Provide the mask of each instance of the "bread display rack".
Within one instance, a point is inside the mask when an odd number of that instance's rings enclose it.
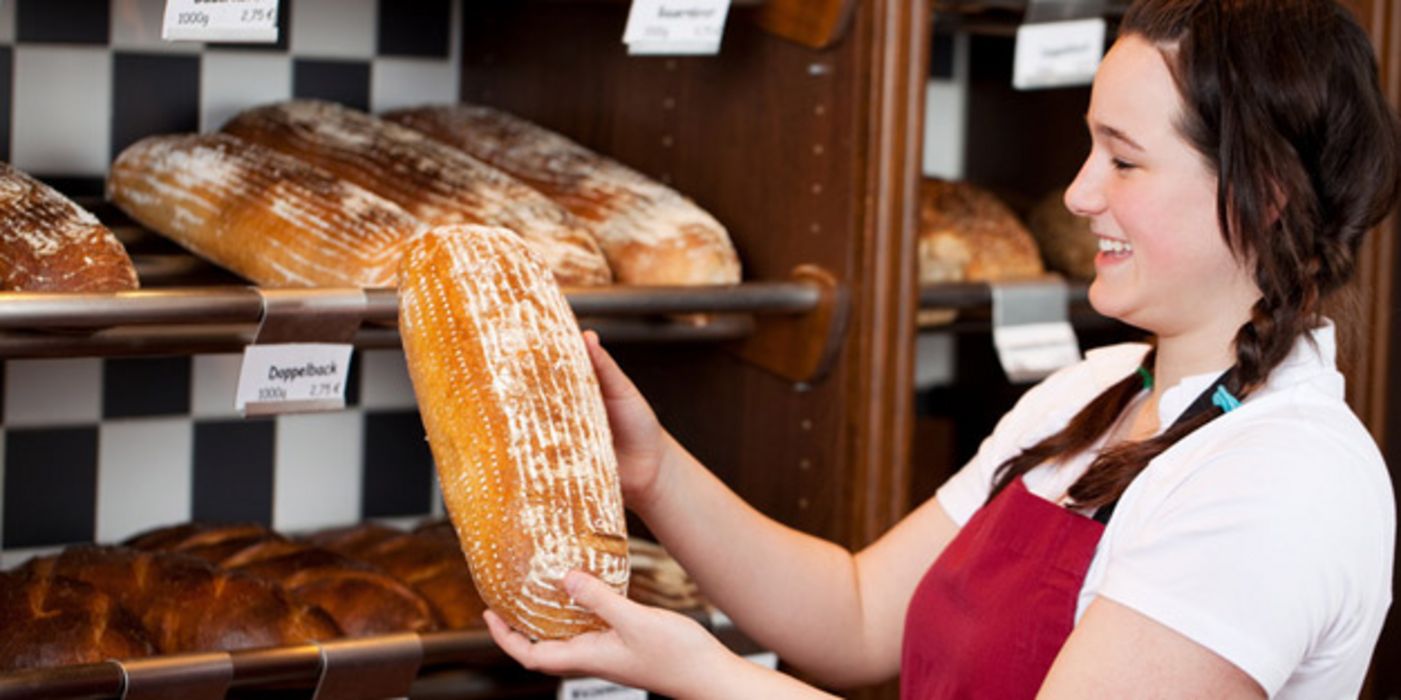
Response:
[[[508,689],[514,697],[527,690],[551,695],[559,681],[520,670],[500,679],[487,672],[470,672],[471,679],[462,678],[462,668],[480,669],[514,665],[482,629],[341,639],[323,643],[229,652],[183,654],[0,674],[0,700],[58,700],[117,697],[132,700],[144,698],[220,699],[246,691],[298,688],[315,690],[316,696],[344,700],[434,696],[435,685],[450,686],[451,697],[465,699],[497,697]],[[713,632],[720,640],[739,653],[752,653],[758,649],[721,616],[713,617],[698,609],[687,613]]]

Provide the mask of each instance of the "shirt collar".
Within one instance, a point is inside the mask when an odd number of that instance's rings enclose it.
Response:
[[[1334,371],[1336,359],[1336,335],[1333,323],[1326,319],[1321,326],[1300,336],[1287,356],[1273,371],[1265,385],[1244,400],[1247,405],[1252,398],[1267,395],[1293,385],[1313,379],[1323,373]],[[1158,410],[1160,426],[1164,429],[1172,424],[1205,389],[1226,370],[1222,369],[1185,377],[1180,382],[1164,391],[1159,400]]]

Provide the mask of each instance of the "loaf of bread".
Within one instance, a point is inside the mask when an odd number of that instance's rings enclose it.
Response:
[[[492,108],[461,104],[415,108],[387,113],[384,118],[415,128],[509,173],[549,196],[584,222],[601,245],[619,283],[651,285],[730,284],[740,282],[741,270],[738,257],[725,228],[711,215],[674,190],[545,128]]]
[[[415,241],[406,258],[400,281],[400,329],[409,369],[449,514],[483,600],[512,626],[534,638],[561,638],[602,627],[602,621],[570,600],[561,583],[570,569],[584,569],[621,592],[626,590],[628,567],[625,521],[610,433],[601,394],[575,319],[542,259],[505,229],[465,225],[434,228]]]
[[[1028,226],[1038,245],[1048,267],[1063,273],[1071,279],[1090,280],[1095,276],[1094,260],[1098,252],[1097,238],[1091,233],[1089,220],[1074,214],[1067,209],[1064,202],[1065,189],[1061,188],[1047,194],[1036,203],[1028,215]]]
[[[411,631],[430,631],[439,627],[436,615],[422,596],[387,572],[320,547],[286,538],[258,524],[217,525],[191,523],[159,529],[139,535],[128,541],[131,546],[144,549],[179,552],[200,557],[223,569],[237,570],[275,581],[300,602],[316,606],[325,611],[345,634],[353,637]]]
[[[296,100],[244,111],[222,127],[224,131],[309,162],[393,201],[430,226],[459,223],[475,223],[508,227],[529,242],[544,259],[563,285],[596,285],[610,282],[612,275],[598,245],[569,213],[523,183],[455,149],[448,148],[418,132],[327,101]]]
[[[470,570],[450,524],[445,521],[434,526],[409,532],[373,523],[314,533],[307,540],[356,560],[368,562],[417,590],[430,604],[447,629],[470,629],[484,626],[482,613],[486,608],[473,583]]]
[[[198,255],[259,284],[272,287],[330,286],[391,287],[405,244],[423,225],[395,204],[299,160],[225,134],[148,137],[125,149],[112,165],[107,184],[107,197],[136,221],[168,237]]]
[[[64,577],[82,581],[111,597],[140,621],[158,651],[165,653],[224,650],[296,644],[339,637],[341,631],[321,609],[295,601],[277,583],[244,572],[219,570],[199,559],[175,553],[141,551],[125,547],[83,545],[66,548],[62,553],[30,560],[21,569],[21,573],[39,578]]]
[[[1031,278],[1045,274],[1034,240],[1011,209],[987,191],[965,182],[948,181],[929,178],[920,184],[919,225],[917,245],[918,279],[921,284],[970,281],[998,281]]]
[[[136,271],[125,249],[115,236],[91,214],[55,190],[8,164],[0,163],[0,289],[18,291],[106,293],[137,289],[138,283]]]
[[[0,671],[43,668],[85,663],[96,663],[111,659],[129,659],[153,655],[156,650],[139,621],[107,595],[87,584],[65,577],[37,576],[22,572],[0,573]]]

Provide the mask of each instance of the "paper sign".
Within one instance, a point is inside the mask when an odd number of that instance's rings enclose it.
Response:
[[[234,407],[246,415],[257,415],[342,409],[345,404],[345,391],[353,346],[346,344],[270,344],[249,346],[245,349]]]
[[[1077,362],[1081,359],[1077,340],[1072,326],[1066,321],[1000,326],[993,327],[993,341],[1000,360],[1010,382],[1019,383],[1040,380],[1060,368]]]
[[[163,22],[162,40],[171,41],[217,41],[275,43],[278,38],[278,0],[167,0]]]
[[[1104,53],[1106,24],[1102,17],[1070,21],[1021,24],[1018,29],[1015,45],[1013,87],[1021,90],[1090,84]]]
[[[596,678],[565,679],[561,684],[557,696],[558,700],[646,700],[648,696],[646,691],[619,685]]]
[[[731,0],[633,0],[623,38],[631,55],[712,55],[718,53]]]

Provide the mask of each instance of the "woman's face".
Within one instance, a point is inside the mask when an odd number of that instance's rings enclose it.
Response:
[[[1201,155],[1173,127],[1182,103],[1160,49],[1132,34],[1117,41],[1096,73],[1087,120],[1092,137],[1092,150],[1065,196],[1065,204],[1074,213],[1088,218],[1101,247],[1095,261],[1096,276],[1088,292],[1092,306],[1099,312],[1165,337],[1186,334],[1212,327],[1235,329],[1249,317],[1249,309],[1260,295],[1248,270],[1233,257],[1222,236],[1216,213],[1217,178]]]

